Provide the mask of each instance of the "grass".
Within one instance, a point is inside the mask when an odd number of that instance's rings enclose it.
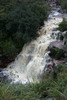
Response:
[[[55,70],[51,73],[52,75],[52,77],[47,78],[41,81],[39,82],[41,83],[34,83],[36,84],[31,83],[26,85],[18,84],[1,84],[0,87],[0,100],[41,100],[43,98],[53,98],[53,97],[57,99],[55,100],[67,100],[67,66],[63,65],[58,65]]]

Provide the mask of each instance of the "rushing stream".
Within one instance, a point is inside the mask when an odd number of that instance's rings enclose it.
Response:
[[[57,8],[53,10],[52,10],[48,17],[48,20],[44,22],[44,26],[42,28],[39,32],[40,36],[35,40],[30,43],[25,45],[22,50],[20,54],[16,57],[15,61],[13,62],[9,65],[8,66],[3,72],[8,76],[8,78],[12,80],[12,82],[17,83],[15,82],[20,82],[24,84],[30,82],[38,82],[40,79],[39,75],[40,76],[41,76],[43,72],[44,68],[46,72],[45,64],[46,66],[47,62],[48,64],[47,59],[51,58],[49,56],[49,51],[47,51],[47,49],[50,43],[56,40],[56,34],[60,31],[56,30],[53,30],[58,27],[59,23],[62,22],[63,19],[61,13],[60,14],[57,10]],[[52,36],[51,36],[54,31],[55,34]]]

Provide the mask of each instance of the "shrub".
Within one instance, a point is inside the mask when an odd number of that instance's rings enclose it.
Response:
[[[15,45],[12,40],[6,40],[1,42],[0,43],[1,52],[5,55],[8,56],[15,56],[18,50],[17,49]]]
[[[7,38],[7,34],[6,34],[2,32],[0,32],[0,41],[2,41]]]
[[[56,59],[60,59],[65,57],[64,52],[62,49],[58,49],[56,55],[55,54]]]
[[[67,12],[67,1],[65,0],[64,1],[62,0],[61,3],[62,10],[63,9],[65,9]]]
[[[41,25],[43,25],[44,19],[45,21],[48,15],[49,8],[47,4],[47,2],[45,2],[42,0],[43,1],[37,0],[38,1],[34,0],[26,0],[28,1],[23,0],[19,2],[11,2],[8,0],[5,1],[3,0],[0,1],[1,2],[0,11],[0,34],[1,32],[0,37],[1,35],[0,40],[1,41],[4,43],[4,46],[8,43],[4,42],[4,38],[5,39],[8,41],[10,38],[12,42],[13,43],[9,42],[11,43],[7,45],[13,44],[15,46],[13,47],[12,45],[12,50],[14,50],[16,48],[20,50],[23,46],[24,44],[33,40],[39,36],[38,32],[37,32]],[[4,48],[3,52],[5,53],[3,54],[8,54],[8,55],[10,54],[6,53],[8,50],[2,46],[2,48]],[[10,49],[10,53],[11,55],[11,51]],[[9,45],[8,47],[10,47]]]
[[[51,55],[51,56],[57,59],[60,59],[65,57],[65,53],[63,49],[55,48],[57,47],[52,47],[51,49],[50,47]]]
[[[4,19],[2,15],[0,16],[1,18],[0,23],[2,32],[4,32],[8,35],[6,36],[13,38],[16,42],[16,39],[18,43],[20,41],[18,40],[23,41],[19,43],[22,44],[23,44],[27,42],[33,40],[31,39],[35,39],[38,35],[37,31],[40,26],[43,22],[47,17],[48,13],[48,9],[49,11],[47,4],[45,4],[41,1],[34,1],[32,2],[22,2],[15,5],[15,4],[10,6],[10,11],[7,10],[6,14],[4,15]],[[4,10],[5,12],[5,7]]]
[[[60,35],[60,40],[63,41],[64,37],[63,35]]]
[[[64,21],[60,23],[59,26],[59,30],[62,31],[66,31],[67,29],[67,21]]]

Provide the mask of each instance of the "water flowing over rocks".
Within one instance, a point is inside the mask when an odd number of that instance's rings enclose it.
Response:
[[[45,74],[45,71],[51,71],[54,65],[54,62],[49,55],[50,51],[47,50],[49,45],[51,44],[49,43],[55,42],[57,37],[56,36],[58,35],[56,35],[58,32],[58,30],[53,30],[57,28],[58,28],[59,22],[60,24],[63,20],[62,14],[59,12],[57,12],[61,9],[57,8],[54,8],[56,9],[52,9],[52,10],[48,17],[48,20],[44,22],[44,25],[40,31],[39,30],[40,37],[39,37],[35,40],[30,43],[25,45],[22,50],[20,54],[17,57],[14,62],[13,62],[9,65],[8,66],[8,67],[3,70],[2,73],[3,73],[7,76],[9,80],[12,80],[12,83],[16,83],[18,82],[24,84],[28,83],[29,82],[34,82],[32,83],[39,82],[40,78],[40,76],[42,76],[44,71]],[[52,33],[54,33],[54,35],[52,38]]]

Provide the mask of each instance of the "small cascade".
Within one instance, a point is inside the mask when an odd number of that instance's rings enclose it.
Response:
[[[9,80],[10,78],[12,81],[12,83],[21,82],[19,83],[25,84],[29,82],[34,82],[32,83],[39,82],[40,78],[39,76],[41,76],[43,72],[44,68],[46,72],[46,66],[48,63],[49,58],[50,60],[49,51],[47,51],[47,49],[51,42],[55,41],[57,37],[56,37],[59,31],[57,30],[53,30],[57,28],[58,28],[59,23],[63,21],[62,15],[55,9],[54,11],[53,9],[48,17],[48,20],[44,22],[44,25],[40,31],[39,30],[40,37],[39,37],[35,40],[28,44],[24,45],[24,46],[21,52],[16,58],[14,62],[13,61],[10,65],[9,64],[7,68],[3,70],[3,73],[7,75]]]

